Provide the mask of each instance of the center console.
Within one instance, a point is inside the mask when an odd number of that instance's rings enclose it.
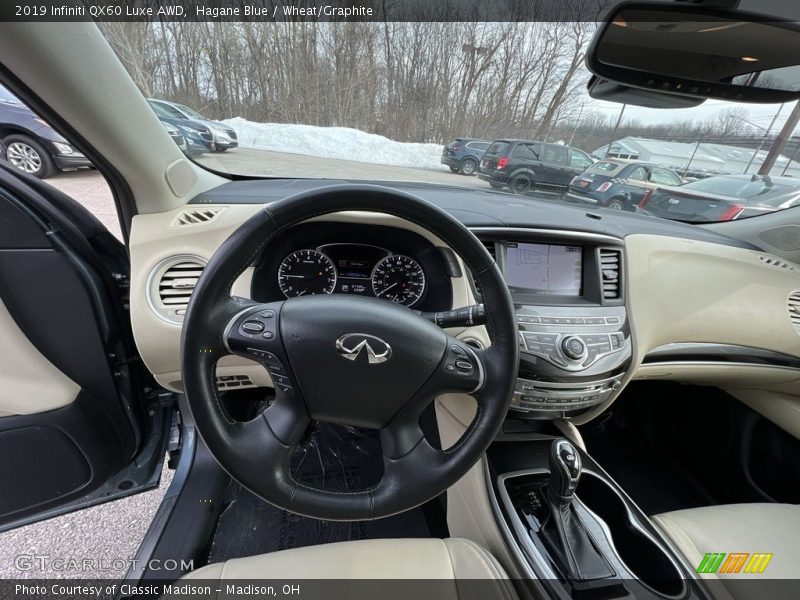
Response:
[[[709,598],[708,591],[653,524],[591,457],[565,439],[540,434],[532,438],[508,436],[499,439],[490,447],[486,466],[491,504],[505,541],[526,579],[536,580],[551,598],[574,598],[586,600],[606,600],[627,598],[682,599]]]
[[[515,304],[519,335],[520,366],[511,408],[517,416],[529,419],[553,419],[577,414],[606,401],[620,386],[631,359],[631,343],[624,296],[623,250],[621,241],[607,236],[542,231],[538,232],[501,230],[495,233],[480,233],[481,239],[496,261],[505,278]]]

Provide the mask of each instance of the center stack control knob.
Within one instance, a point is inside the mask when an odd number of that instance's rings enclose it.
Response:
[[[571,360],[578,361],[585,357],[587,350],[586,345],[580,337],[574,336],[566,336],[561,343],[561,348],[564,355]]]

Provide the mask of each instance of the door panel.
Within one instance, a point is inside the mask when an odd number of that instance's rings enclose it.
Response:
[[[152,478],[161,463],[171,412],[169,406],[149,404],[144,392],[147,378],[134,349],[122,283],[128,280],[124,248],[80,205],[43,183],[0,165],[0,379],[0,525],[0,531],[41,518],[139,491],[158,482]]]
[[[545,144],[542,149],[541,160],[543,164],[541,182],[550,185],[563,186],[567,186],[574,175],[572,169],[568,166],[569,162],[569,153],[566,146],[562,146],[550,144]]]
[[[31,414],[60,408],[74,402],[81,388],[40,353],[19,328],[7,310],[4,303],[0,299],[0,383],[0,417],[16,414]]]

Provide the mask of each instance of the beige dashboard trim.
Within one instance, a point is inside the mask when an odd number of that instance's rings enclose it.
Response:
[[[800,338],[791,325],[786,306],[788,294],[800,288],[800,272],[770,267],[761,260],[762,252],[695,240],[636,233],[625,238],[626,303],[632,335],[632,365],[623,381],[623,388],[631,380],[656,375],[655,365],[642,365],[645,354],[664,344],[702,342],[755,347],[800,357]],[[710,380],[708,367],[689,367],[689,371],[706,371],[705,375],[697,375],[723,388],[731,378],[739,377],[733,368],[716,367]],[[587,422],[605,410],[616,397],[615,393],[609,400],[574,420],[578,425]]]
[[[186,205],[164,213],[136,215],[133,220],[130,242],[131,254],[131,317],[135,341],[145,364],[160,384],[173,391],[181,391],[180,379],[180,351],[181,325],[164,321],[150,308],[148,300],[148,279],[154,268],[168,258],[177,255],[192,255],[208,260],[225,240],[246,220],[263,208],[263,204],[212,204],[202,206],[206,208],[220,207],[225,208],[214,219],[201,225],[174,227],[172,223],[177,215],[186,210]],[[413,231],[437,246],[447,246],[440,238],[418,225],[390,215],[361,211],[349,211],[315,218],[311,221],[359,223],[392,227]],[[271,386],[271,381],[265,369],[256,363],[240,357],[226,357],[218,368],[217,375],[249,375],[256,385]],[[465,306],[476,303],[467,276],[451,279],[453,292],[452,307]],[[231,292],[235,295],[249,298],[253,272],[252,268],[246,270],[235,282]],[[483,327],[470,330],[472,337],[477,337],[489,344]],[[469,330],[451,329],[448,333],[456,335]],[[256,370],[264,372],[258,376],[253,375]],[[462,273],[466,272],[461,262]]]

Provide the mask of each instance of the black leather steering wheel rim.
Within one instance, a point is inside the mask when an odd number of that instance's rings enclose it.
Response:
[[[442,210],[413,195],[378,185],[345,184],[323,187],[268,204],[238,228],[213,255],[194,289],[184,321],[182,340],[182,372],[185,394],[198,432],[219,464],[240,484],[273,505],[301,515],[328,520],[363,520],[388,516],[413,508],[440,494],[458,480],[481,458],[501,427],[511,400],[518,366],[518,336],[513,303],[500,271],[480,241],[461,223]],[[481,290],[486,313],[486,327],[492,343],[486,350],[473,350],[407,309],[382,300],[340,295],[294,299],[265,305],[230,296],[232,284],[273,238],[293,226],[315,217],[346,211],[364,211],[391,215],[415,223],[437,236],[462,258]],[[312,419],[320,415],[341,414],[345,423],[379,427],[384,450],[384,477],[373,489],[350,493],[336,493],[306,487],[293,480],[288,468],[292,450],[302,439]],[[253,358],[251,345],[267,348],[284,358],[291,397],[279,393],[272,405],[253,420],[244,423],[230,419],[219,401],[214,374],[217,360],[232,352]],[[406,403],[366,405],[361,398],[353,400],[327,399],[297,372],[311,349],[330,362],[333,379],[339,369],[360,369],[368,382],[379,383],[382,373],[395,374],[411,360],[423,384]],[[457,444],[443,451],[432,448],[418,430],[418,414],[434,397],[451,390],[471,394],[479,404],[476,418]],[[398,344],[391,361],[378,366],[332,358],[335,338],[327,340],[320,331],[329,327],[321,313],[329,313],[333,335],[348,323],[361,322],[364,329],[378,330],[389,343]],[[277,328],[271,341],[244,330],[241,326],[250,318]],[[465,374],[452,369],[453,358],[463,357],[476,368]],[[418,342],[412,353],[401,351],[411,348],[409,339]]]

